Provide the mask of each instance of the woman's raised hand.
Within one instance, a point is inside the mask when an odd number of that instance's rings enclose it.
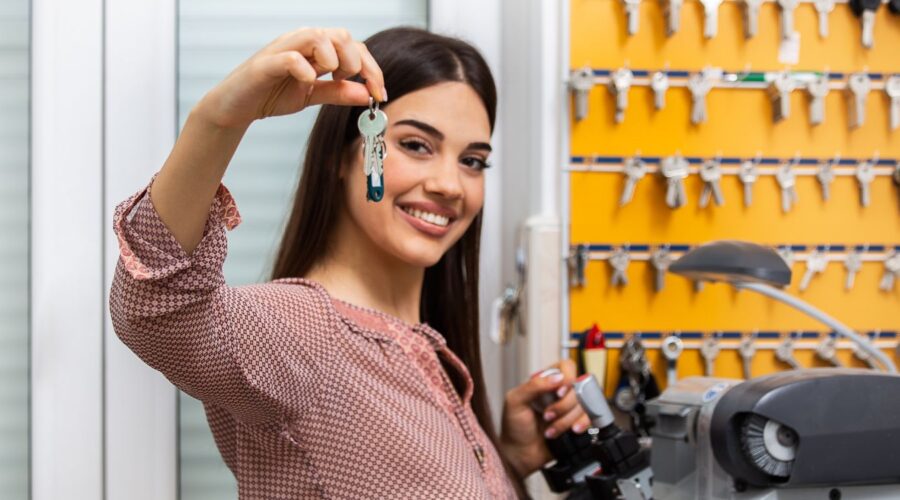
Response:
[[[194,109],[212,123],[222,127],[248,127],[254,120],[295,113],[308,106],[327,103],[332,104],[357,106],[367,104],[370,94],[376,101],[383,101],[387,98],[382,71],[364,44],[354,40],[346,29],[301,28],[281,35],[237,67],[221,82],[206,94]],[[365,80],[364,84],[345,79],[358,74]],[[332,73],[332,80],[319,80],[319,76]]]

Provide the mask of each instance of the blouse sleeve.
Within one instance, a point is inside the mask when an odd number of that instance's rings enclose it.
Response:
[[[242,221],[234,200],[225,185],[220,184],[210,210],[201,241],[191,256],[187,254],[160,218],[151,201],[149,193],[157,172],[145,188],[116,206],[113,225],[120,252],[109,296],[110,313],[115,333],[133,352],[149,365],[161,372],[180,389],[203,402],[221,406],[245,423],[265,423],[277,415],[277,405],[247,368],[241,338],[247,338],[246,328],[253,327],[252,337],[265,338],[265,322],[233,312],[257,310],[257,305],[248,303],[249,298],[226,285],[222,269],[227,251],[226,231],[234,228]]]

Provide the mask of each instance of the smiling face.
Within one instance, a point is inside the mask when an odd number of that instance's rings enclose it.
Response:
[[[345,205],[353,225],[386,254],[410,265],[425,267],[433,266],[463,235],[482,208],[484,192],[484,170],[490,150],[490,127],[488,115],[478,95],[467,83],[445,82],[403,95],[383,108],[389,119],[385,136],[386,156],[384,160],[384,197],[379,203],[367,201],[361,142],[357,141],[353,147],[357,153],[343,167],[341,175],[344,187]]]

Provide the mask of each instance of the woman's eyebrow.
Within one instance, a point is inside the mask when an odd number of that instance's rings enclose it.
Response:
[[[445,137],[444,134],[434,127],[426,123],[412,119],[405,119],[397,122],[393,125],[407,125],[415,127],[430,135],[442,141]],[[484,150],[488,152],[492,151],[490,144],[483,142],[473,142],[475,143],[470,143],[466,149],[477,150]]]

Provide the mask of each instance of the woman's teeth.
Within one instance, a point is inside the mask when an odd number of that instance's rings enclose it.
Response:
[[[447,217],[427,212],[420,211],[420,210],[403,207],[402,209],[406,212],[415,217],[435,225],[443,227],[449,225],[449,218]]]

